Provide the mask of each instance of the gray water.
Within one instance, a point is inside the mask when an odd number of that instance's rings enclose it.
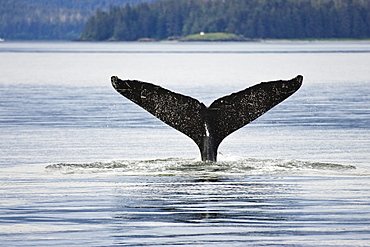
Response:
[[[370,246],[370,63],[370,42],[287,42],[252,43],[138,43],[0,42],[0,243],[5,246],[271,246]],[[210,104],[213,100],[263,81],[292,78],[299,74],[304,76],[303,86],[297,93],[250,124],[227,137],[219,147],[218,163],[201,163],[197,146],[186,136],[167,126],[115,92],[110,84],[110,76],[116,75],[123,79],[137,79],[154,83]]]

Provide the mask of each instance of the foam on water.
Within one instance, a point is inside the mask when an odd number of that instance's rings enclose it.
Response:
[[[226,157],[221,155],[219,162],[202,162],[197,159],[170,158],[164,159],[142,160],[118,160],[106,162],[76,163],[64,163],[47,165],[46,170],[50,172],[59,172],[63,174],[84,173],[98,173],[113,172],[119,175],[137,176],[227,176],[263,175],[280,174],[286,174],[328,172],[337,172],[350,171],[357,168],[351,165],[294,160],[278,159],[262,159],[252,158]]]

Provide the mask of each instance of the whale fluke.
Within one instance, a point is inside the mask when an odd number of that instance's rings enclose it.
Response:
[[[130,100],[143,108],[162,121],[191,138],[198,146],[200,150],[202,161],[217,161],[217,150],[223,139],[233,132],[253,121],[297,91],[301,85],[304,77],[299,75],[291,80],[283,80],[267,82],[263,82],[238,92],[220,98],[216,100],[208,107],[194,98],[176,93],[153,84],[134,80],[122,80],[115,76],[111,76],[111,82],[116,91]]]

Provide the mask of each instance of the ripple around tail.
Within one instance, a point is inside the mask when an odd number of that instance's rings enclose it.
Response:
[[[52,164],[47,166],[46,170],[50,172],[59,172],[64,174],[83,173],[102,173],[113,172],[121,175],[136,176],[193,176],[230,176],[284,174],[314,173],[333,172],[344,172],[356,169],[356,166],[331,163],[314,162],[294,160],[276,159],[234,158],[216,162],[202,162],[197,159],[168,158],[166,159],[142,160],[121,160],[105,162],[79,163],[80,164],[66,163]]]

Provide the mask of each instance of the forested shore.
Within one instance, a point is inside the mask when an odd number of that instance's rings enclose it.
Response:
[[[143,39],[157,40],[178,39],[185,36],[202,32],[209,33],[228,33],[251,39],[370,39],[370,1],[366,0],[159,0],[152,3],[144,3],[133,6],[127,5],[123,7],[112,7],[107,11],[97,10],[93,16],[87,21],[82,34],[79,40],[88,40],[103,41],[107,40],[132,41]]]
[[[370,0],[364,0],[71,0],[67,1],[53,0],[0,0],[0,38],[7,40],[86,40],[99,41],[112,40],[125,41],[148,40],[204,40],[207,36],[192,38],[186,36],[201,33],[224,33],[236,35],[232,40],[281,39],[370,39]]]

